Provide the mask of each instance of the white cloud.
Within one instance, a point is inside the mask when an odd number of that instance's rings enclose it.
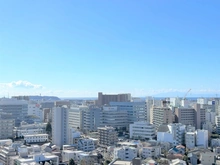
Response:
[[[20,81],[15,81],[7,83],[0,83],[0,86],[6,88],[4,87],[8,88],[6,87],[11,88],[31,88],[38,89],[43,88],[43,86],[39,84],[34,84],[30,82],[26,81],[18,80]]]

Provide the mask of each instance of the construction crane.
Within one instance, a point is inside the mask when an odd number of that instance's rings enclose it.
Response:
[[[183,99],[184,101],[186,98],[186,97],[191,90],[192,89],[189,89],[184,96]]]

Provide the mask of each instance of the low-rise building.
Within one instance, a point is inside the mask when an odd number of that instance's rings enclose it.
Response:
[[[155,136],[155,129],[154,125],[149,123],[150,122],[141,121],[139,122],[134,122],[134,124],[130,124],[129,126],[129,130],[130,138],[141,139],[147,139],[147,140],[155,138],[156,134]]]
[[[48,134],[36,134],[32,135],[24,135],[24,141],[27,143],[38,143],[47,142],[48,140]]]
[[[78,147],[77,145],[78,149],[79,150],[83,150],[81,151],[87,152],[95,150],[96,147],[95,144],[94,140],[89,138],[84,138],[86,139],[79,139],[78,142]]]
[[[115,148],[114,151],[114,159],[127,160],[128,160],[128,161],[133,159],[133,158],[137,157],[137,149],[133,147],[123,146],[120,148]]]
[[[201,152],[200,157],[201,164],[206,165],[212,165],[216,163],[216,158],[215,160],[216,154],[212,152],[204,152],[206,153],[202,153]]]
[[[185,143],[187,148],[191,149],[195,148],[196,143],[196,139],[195,136],[196,138],[195,132],[186,132],[185,137]]]
[[[208,148],[208,131],[206,130],[197,130],[196,133],[196,146],[199,147],[204,148]]]
[[[161,147],[159,146],[147,146],[149,147],[144,147],[140,149],[140,154],[141,158],[144,158],[145,159],[149,157],[154,158],[156,158],[161,155]]]

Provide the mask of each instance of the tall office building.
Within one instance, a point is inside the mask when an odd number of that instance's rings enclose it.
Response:
[[[69,118],[68,120],[69,109],[66,107],[54,107],[52,110],[52,140],[53,144],[58,145],[56,146],[63,147],[61,146],[68,143],[69,131]]]
[[[196,127],[196,129],[201,129],[202,123],[205,122],[205,109],[200,107],[200,104],[195,104],[193,108],[176,108],[175,111],[175,122],[177,123],[181,123],[187,125],[191,125]]]
[[[122,110],[127,112],[128,120],[128,124],[133,124],[134,122],[141,121],[146,121],[147,117],[147,115],[146,102],[110,102],[110,106],[115,106],[119,109],[117,110]]]
[[[83,129],[83,122],[84,120],[83,115],[83,111],[85,111],[89,110],[89,107],[87,106],[73,106],[75,107],[71,107],[69,110],[69,124],[70,128],[81,129]]]
[[[21,121],[25,120],[25,118],[28,114],[28,105],[27,101],[20,100],[14,99],[10,99],[2,98],[4,99],[0,99],[0,110],[1,108],[2,112],[6,113],[10,113],[11,114],[13,119],[15,120],[15,126],[19,126]]]
[[[171,109],[167,107],[155,107],[151,109],[151,124],[154,124],[157,131],[157,129],[158,129],[160,125],[164,124],[168,124],[173,123],[173,117]]]
[[[106,106],[108,107],[103,107],[103,109],[101,113],[100,126],[105,127],[105,126],[117,128],[121,128],[126,127],[128,130],[129,125],[128,124],[128,118],[127,111],[123,110],[121,110],[115,106],[116,107],[112,106]]]
[[[89,109],[84,109],[82,112],[82,120],[83,118],[82,125],[82,130],[85,131],[97,131],[97,127],[101,126],[100,125],[100,123],[102,112],[101,108],[96,107],[92,106],[90,106]]]
[[[107,105],[111,102],[130,102],[131,100],[131,94],[104,94],[101,92],[99,92],[98,95],[97,105],[100,106]]]
[[[146,112],[147,116],[146,119],[149,123],[150,121],[150,113],[151,107],[152,109],[154,105],[154,101],[153,97],[148,96],[146,100]]]

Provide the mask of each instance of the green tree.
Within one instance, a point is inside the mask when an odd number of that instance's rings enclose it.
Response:
[[[51,123],[48,122],[46,126],[46,131],[49,135],[50,133],[51,135],[52,129]]]
[[[72,159],[69,160],[69,165],[76,165],[75,161]]]

